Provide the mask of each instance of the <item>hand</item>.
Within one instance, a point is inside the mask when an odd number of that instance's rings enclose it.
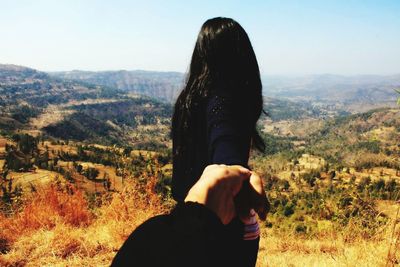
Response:
[[[236,210],[239,217],[244,221],[250,216],[250,210],[253,209],[255,210],[261,220],[265,220],[270,207],[270,205],[265,193],[261,177],[255,172],[251,172],[251,176],[249,180],[243,182],[243,185],[240,191],[236,196],[234,201],[235,201]]]
[[[244,181],[249,181],[250,177],[252,174],[249,170],[240,166],[210,165],[205,168],[200,178],[194,186],[190,190],[185,200],[185,202],[191,201],[203,204],[214,212],[220,219],[223,224],[227,224],[237,215],[234,200],[234,198],[238,193],[242,187]]]

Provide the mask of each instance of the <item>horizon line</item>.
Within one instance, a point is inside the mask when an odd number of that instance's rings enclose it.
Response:
[[[176,70],[169,70],[139,69],[141,68],[133,69],[126,68],[116,69],[95,69],[97,70],[89,69],[79,69],[75,68],[66,70],[45,70],[38,68],[25,65],[16,64],[12,63],[0,63],[0,65],[11,65],[13,66],[27,68],[47,73],[68,72],[79,72],[77,71],[84,72],[117,72],[122,71],[133,72],[137,71],[148,72],[171,73],[177,73],[185,75],[189,72],[178,71]],[[272,73],[274,72],[268,73],[259,73],[263,77],[267,76],[286,77],[295,77],[318,76],[340,76],[344,77],[365,76],[395,76],[400,75],[400,71],[393,73],[383,73],[379,74],[377,73],[365,73],[349,74],[329,72],[313,73],[286,73],[280,72]]]

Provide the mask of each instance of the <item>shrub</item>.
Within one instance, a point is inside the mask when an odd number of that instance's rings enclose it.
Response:
[[[359,183],[357,187],[357,190],[360,192],[364,191],[367,186],[371,183],[371,179],[368,175],[368,177],[363,177]]]
[[[292,203],[290,204],[285,205],[283,211],[283,215],[287,217],[292,216],[290,215],[294,214],[294,204]]]
[[[295,231],[297,233],[302,233],[302,234],[307,232],[307,227],[303,224],[298,224],[297,226],[296,224]]]

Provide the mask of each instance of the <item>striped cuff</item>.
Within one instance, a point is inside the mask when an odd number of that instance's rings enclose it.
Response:
[[[252,209],[250,212],[250,217],[242,220],[244,224],[244,233],[243,240],[253,240],[258,238],[260,234],[259,225],[256,218],[256,214],[254,210]]]

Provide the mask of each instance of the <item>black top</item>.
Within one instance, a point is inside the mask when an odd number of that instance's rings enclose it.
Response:
[[[240,103],[233,98],[232,94],[228,91],[221,90],[210,96],[192,110],[192,118],[195,122],[193,127],[190,145],[185,156],[186,165],[180,160],[174,160],[173,167],[173,182],[172,187],[174,199],[179,202],[184,200],[189,190],[200,177],[205,167],[210,164],[214,164],[241,165],[247,167],[249,155],[251,135],[251,125],[246,112],[249,103]]]
[[[233,235],[228,228],[224,227],[219,218],[210,210],[204,206],[196,203],[189,202],[180,204],[168,215],[161,215],[151,218],[141,225],[130,235],[116,255],[112,263],[112,267],[119,266],[172,266],[176,267],[185,266],[242,266],[255,266],[247,263],[252,260],[247,259],[243,262],[238,262],[233,255],[247,253],[246,249],[257,249],[257,243],[252,244],[254,248],[239,247]]]

